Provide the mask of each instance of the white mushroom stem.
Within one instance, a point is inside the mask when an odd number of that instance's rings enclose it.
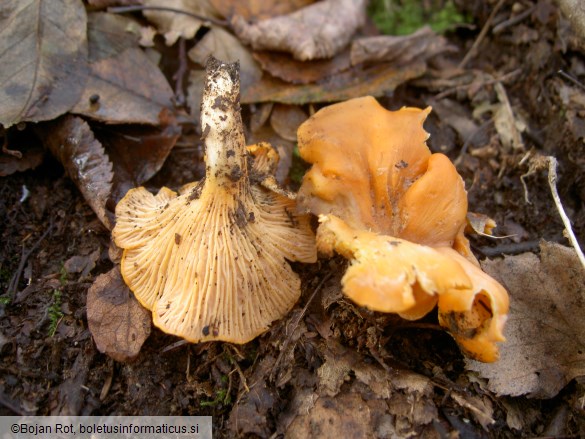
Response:
[[[206,146],[206,174],[207,186],[211,183],[223,188],[240,187],[244,184],[247,176],[246,147],[239,105],[239,94],[240,84],[237,64],[227,64],[210,57],[207,63],[207,79],[201,105],[201,114],[202,136]]]

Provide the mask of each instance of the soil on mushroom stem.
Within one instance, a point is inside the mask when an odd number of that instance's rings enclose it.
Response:
[[[289,318],[276,324],[271,332],[240,348],[218,343],[196,345],[176,344],[177,339],[154,330],[137,359],[129,364],[116,363],[96,351],[87,327],[85,312],[85,295],[94,278],[111,267],[107,254],[109,236],[59,165],[50,158],[39,169],[0,179],[0,218],[1,222],[0,271],[0,291],[5,292],[15,274],[21,276],[11,303],[0,304],[0,415],[29,412],[44,415],[71,410],[76,413],[157,414],[213,414],[219,437],[229,437],[228,419],[239,390],[258,368],[262,358],[279,355],[278,335],[291,323],[314,290],[318,280],[339,270],[342,261],[305,267],[295,266],[301,273],[304,289],[302,299]],[[352,304],[334,303],[327,311],[331,333],[325,342],[338,342],[366,355],[375,362],[375,342],[382,342],[386,352],[390,352],[397,365],[428,376],[443,376],[455,382],[463,370],[462,356],[449,336],[433,327],[436,315],[412,324],[357,310]],[[531,236],[562,242],[562,226],[549,193],[544,170],[526,180],[532,204],[525,203],[520,178],[528,168],[508,168],[500,179],[498,163],[517,163],[512,156],[483,157],[467,155],[459,167],[469,189],[470,210],[492,215],[499,224],[514,223]],[[561,54],[553,52],[548,53],[551,68],[534,66],[530,74],[507,89],[511,101],[523,101],[532,121],[546,128],[535,144],[542,153],[556,155],[561,162],[559,191],[573,215],[574,228],[578,236],[585,236],[585,213],[582,206],[585,169],[570,152],[584,149],[562,120],[553,98],[544,106],[535,96],[554,96],[550,75]],[[473,67],[490,71],[500,68],[510,71],[526,62],[526,48],[488,34],[481,59],[473,61]],[[462,145],[452,128],[440,125],[431,117],[427,126],[432,135],[428,145],[436,152],[445,144],[457,145],[448,154],[455,159]],[[187,160],[175,158],[185,153],[176,148],[158,179],[180,175],[180,180],[160,182],[173,187],[192,180]],[[309,345],[292,353],[289,373],[314,375],[322,360],[313,354]],[[276,425],[289,397],[290,385],[277,387],[274,381],[269,381],[275,400],[263,414],[270,429]],[[545,402],[522,399],[523,407],[543,413],[540,423],[540,432],[571,390],[570,386],[555,399]],[[387,105],[396,108],[403,105],[422,105],[429,92],[410,87],[399,89]],[[85,277],[66,263],[74,257],[95,265]],[[444,394],[433,396],[438,407],[461,419],[464,415],[445,401]],[[299,327],[314,338],[320,330],[305,317]],[[474,250],[495,246],[494,241],[474,239]],[[38,244],[23,266],[19,267],[23,252]],[[506,429],[502,410],[495,410],[496,422]],[[470,41],[456,41],[468,48]],[[499,59],[490,59],[490,54],[498,54]],[[545,25],[538,32],[549,32]],[[90,255],[98,249],[97,258]]]

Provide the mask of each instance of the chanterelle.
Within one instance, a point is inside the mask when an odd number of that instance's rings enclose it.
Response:
[[[300,297],[300,281],[287,261],[315,262],[316,258],[315,244],[307,216],[297,214],[294,200],[267,188],[271,184],[259,184],[272,180],[261,175],[268,167],[264,159],[270,155],[265,144],[252,150],[264,158],[249,167],[248,162],[251,157],[246,148],[239,106],[239,74],[237,64],[228,65],[211,58],[207,66],[207,80],[203,97],[201,113],[202,132],[206,148],[206,177],[200,182],[187,185],[178,194],[164,187],[155,197],[144,188],[132,189],[116,206],[116,225],[112,233],[116,244],[124,250],[120,269],[125,281],[141,303],[152,311],[154,324],[164,331],[194,342],[216,340],[244,343],[264,332],[272,322],[284,316]]]
[[[455,167],[445,155],[438,153],[432,154],[425,142],[428,136],[421,125],[431,109],[405,108],[398,111],[386,111],[373,97],[363,97],[325,107],[302,124],[298,131],[300,157],[313,165],[304,177],[299,194],[299,203],[312,213],[319,215],[320,224],[317,233],[317,246],[322,253],[330,255],[335,251],[350,260],[350,265],[342,279],[343,293],[357,303],[376,311],[393,312],[407,319],[419,319],[438,305],[440,324],[447,328],[466,354],[481,361],[495,361],[498,356],[497,342],[504,340],[503,329],[508,310],[508,295],[498,282],[482,272],[463,233],[466,224],[467,200],[464,184]]]

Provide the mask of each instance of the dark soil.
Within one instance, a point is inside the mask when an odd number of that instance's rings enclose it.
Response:
[[[417,323],[361,310],[341,298],[338,284],[344,261],[326,259],[310,266],[295,265],[303,280],[303,296],[288,318],[275,324],[269,332],[242,347],[223,343],[183,344],[154,328],[137,359],[127,363],[116,362],[97,351],[88,328],[85,307],[87,290],[97,276],[113,267],[108,255],[110,236],[57,161],[48,156],[39,168],[0,179],[0,209],[2,244],[0,248],[0,292],[10,298],[0,306],[0,415],[28,414],[213,415],[216,437],[251,436],[269,437],[272,433],[283,434],[290,424],[291,400],[303,389],[314,389],[317,370],[321,367],[331,346],[342,346],[369,364],[415,372],[431,379],[435,392],[430,397],[438,409],[438,419],[415,431],[418,436],[450,437],[449,432],[459,431],[460,437],[585,437],[585,412],[572,402],[583,395],[583,385],[573,381],[555,399],[543,401],[526,398],[497,398],[469,379],[456,343],[438,327],[436,314]],[[536,6],[533,14],[495,34],[489,31],[478,53],[461,72],[475,76],[474,84],[439,74],[444,65],[432,65],[436,72],[403,87],[382,102],[389,108],[432,105],[439,93],[468,115],[483,102],[497,102],[493,79],[516,71],[503,83],[510,102],[525,122],[522,151],[502,147],[489,111],[472,139],[464,139],[439,111],[424,126],[431,132],[430,149],[445,152],[456,162],[468,189],[470,210],[490,215],[499,225],[496,234],[515,236],[501,240],[471,238],[475,253],[480,258],[538,250],[539,239],[565,243],[562,224],[551,197],[545,169],[537,169],[525,178],[530,203],[526,202],[521,177],[530,171],[529,160],[520,161],[528,153],[556,156],[559,161],[559,192],[578,237],[585,238],[585,108],[558,94],[565,85],[585,96],[585,89],[558,73],[561,69],[583,84],[585,80],[585,54],[567,34],[566,22],[559,20],[556,8],[543,1],[524,1],[525,7]],[[166,185],[173,187],[200,177],[200,170],[189,163],[201,154],[200,148],[175,148],[161,173],[146,186],[154,188]],[[491,11],[486,2],[469,2],[468,9],[478,26],[471,29],[461,28],[446,35],[460,50],[457,58],[468,52]],[[455,391],[491,400],[496,423],[484,429],[473,414],[446,396]],[[531,416],[522,431],[513,430],[507,421],[510,404]],[[343,386],[353,385],[354,375]],[[450,85],[440,86],[438,77]]]

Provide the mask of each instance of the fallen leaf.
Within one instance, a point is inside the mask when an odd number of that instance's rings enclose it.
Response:
[[[80,273],[80,279],[85,278],[93,269],[99,259],[101,251],[98,249],[88,255],[77,255],[70,258],[64,263],[64,267],[65,271],[69,274]]]
[[[53,396],[56,400],[52,405],[50,414],[53,416],[79,416],[83,407],[86,395],[85,387],[95,355],[95,351],[88,344],[78,351],[79,352],[72,366],[68,371],[67,377],[53,392],[57,395]]]
[[[42,147],[35,145],[28,145],[22,145],[22,151],[20,147],[16,150],[21,154],[21,157],[17,157],[13,155],[4,153],[0,151],[0,177],[4,177],[12,174],[16,172],[21,172],[35,168],[41,164],[43,160],[45,152]]]
[[[317,370],[318,383],[314,392],[308,394],[295,381],[293,385],[295,392],[277,427],[277,432],[285,433],[285,437],[407,437],[416,436],[420,437],[438,416],[437,410],[432,398],[434,389],[432,383],[428,378],[409,371],[387,367],[386,369],[366,361],[364,357],[353,350],[344,347],[330,339],[327,343],[321,343],[316,346],[323,360],[322,364]],[[315,384],[309,381],[306,385],[311,389],[315,389]]]
[[[507,149],[516,151],[525,149],[521,134],[526,128],[526,124],[516,116],[513,110],[504,87],[499,81],[493,86],[500,102],[496,107],[493,115],[495,128],[499,135],[503,146]]]
[[[316,437],[333,438],[349,437],[354,438],[368,438],[377,437],[372,421],[373,413],[366,401],[359,394],[351,393],[345,393],[335,398],[325,396],[318,399],[307,414],[297,416],[286,431],[286,437],[291,439]]]
[[[39,128],[46,147],[58,158],[90,206],[104,225],[109,229],[113,227],[112,213],[108,214],[106,207],[106,202],[111,193],[113,176],[112,165],[101,143],[96,139],[90,127],[83,119],[70,115],[66,115],[59,119]]]
[[[179,13],[171,11],[153,10],[145,10],[143,13],[149,21],[157,25],[160,32],[164,34],[165,40],[168,46],[172,45],[181,37],[185,39],[192,39],[203,25],[205,21],[186,14]],[[142,0],[143,6],[154,7],[163,7],[183,11],[203,17],[214,17],[216,13],[213,7],[210,5],[208,0]]]
[[[425,26],[412,34],[404,36],[392,36],[388,35],[359,38],[352,41],[350,55],[352,65],[368,62],[391,62],[396,65],[403,65],[422,60],[426,60],[446,51],[449,50],[447,39],[437,34],[429,27]]]
[[[204,36],[188,53],[189,58],[204,67],[210,55],[222,61],[231,63],[239,61],[240,65],[240,78],[241,90],[244,90],[261,78],[262,72],[260,68],[246,47],[244,47],[238,39],[228,32],[221,28],[213,26]]]
[[[323,0],[292,13],[260,21],[256,23],[250,24],[241,16],[234,16],[231,21],[234,32],[244,43],[252,46],[254,50],[272,50],[289,52],[297,59],[302,61],[332,57],[346,46],[359,28],[364,25],[366,17],[366,0]]]
[[[510,293],[510,313],[505,332],[507,341],[500,345],[500,361],[490,364],[466,360],[467,368],[477,372],[483,377],[489,379],[488,388],[499,395],[517,396],[526,394],[536,398],[553,398],[572,378],[585,375],[585,321],[582,317],[585,312],[585,273],[573,248],[542,241],[540,257],[530,253],[506,257],[500,260],[482,262],[482,268],[505,285]]]
[[[262,79],[242,93],[242,103],[254,103],[271,101],[276,102],[299,105],[316,102],[332,102],[345,100],[366,95],[379,96],[392,92],[397,86],[423,74],[426,70],[426,66],[422,61],[408,66],[407,68],[395,69],[392,64],[382,63],[366,67],[356,66],[349,70],[329,78],[316,84],[292,85],[264,74]]]
[[[139,186],[154,176],[161,168],[181,133],[181,129],[172,113],[166,109],[161,112],[160,119],[161,127],[152,127],[136,125],[128,126],[118,126],[114,129],[108,126],[99,126],[95,128],[96,135],[102,143],[113,164],[114,176],[114,186],[112,190],[111,198],[116,202],[132,187]]]
[[[289,0],[284,2],[281,0],[209,0],[211,4],[220,15],[227,18],[237,15],[241,16],[248,21],[256,21],[265,19],[280,15],[288,14],[306,6],[314,2],[314,0]]]
[[[270,436],[270,430],[267,425],[266,418],[278,401],[278,396],[274,388],[266,383],[271,369],[275,362],[275,358],[269,355],[262,358],[251,377],[247,378],[250,385],[249,392],[244,393],[243,397],[238,399],[230,413],[228,424],[229,430],[238,435],[254,434],[260,437],[266,437]]]
[[[288,54],[284,53],[264,51],[254,52],[253,56],[260,64],[263,70],[275,77],[294,84],[307,84],[319,81],[346,70],[350,68],[351,64],[348,50],[344,50],[333,57],[329,59],[325,59],[306,61],[299,61],[293,58]]]
[[[88,70],[87,62],[86,13],[82,0],[30,0],[26,1],[6,0],[0,4],[0,82],[0,124],[7,127],[23,121],[35,122],[54,119],[68,111],[77,102],[86,82]]]
[[[137,356],[143,343],[149,335],[151,330],[151,317],[150,312],[141,306],[124,282],[120,273],[119,266],[115,266],[112,270],[97,277],[88,291],[87,298],[87,318],[89,328],[99,351],[106,354],[117,361],[129,361]]]
[[[251,112],[249,125],[250,129],[253,133],[259,131],[265,124],[268,120],[271,114],[274,104],[270,102],[266,102],[268,103],[253,104],[249,107]]]
[[[309,116],[298,106],[279,104],[275,104],[270,119],[271,125],[275,132],[281,137],[292,142],[296,142],[297,138],[297,129]]]
[[[113,14],[97,13],[90,16],[89,27],[89,44],[90,74],[85,88],[78,102],[71,111],[107,123],[135,123],[156,125],[160,123],[159,116],[164,109],[172,108],[171,100],[173,96],[173,91],[159,68],[150,60],[138,46],[139,28],[136,35],[127,31],[128,27],[132,25],[133,21]]]

